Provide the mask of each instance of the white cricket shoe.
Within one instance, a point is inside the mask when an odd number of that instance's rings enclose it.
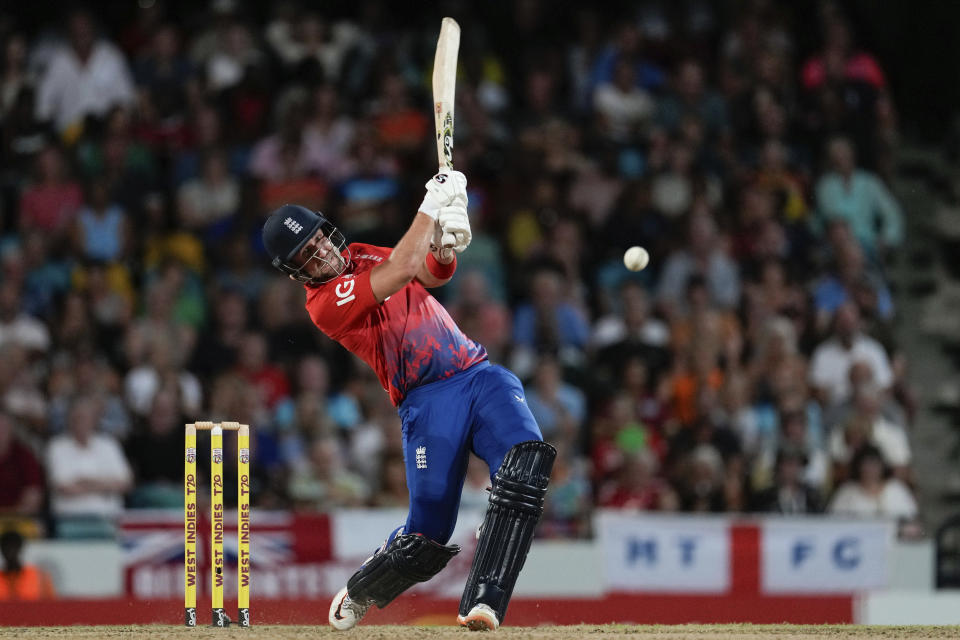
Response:
[[[499,626],[499,621],[496,612],[489,606],[481,603],[474,606],[466,616],[458,615],[458,621],[461,626],[465,626],[472,631],[495,631]]]
[[[361,620],[371,606],[370,604],[361,604],[350,599],[346,586],[337,593],[332,602],[329,611],[328,620],[330,624],[334,629],[342,631],[351,629]]]

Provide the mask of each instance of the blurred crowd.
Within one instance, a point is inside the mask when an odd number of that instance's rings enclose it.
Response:
[[[542,536],[588,537],[593,508],[698,512],[832,513],[919,522],[908,435],[914,407],[892,326],[895,311],[884,266],[903,238],[903,210],[890,191],[898,123],[882,65],[859,40],[852,21],[832,2],[813,3],[661,1],[562,7],[540,0],[507,3],[453,2],[443,8],[462,23],[456,118],[456,164],[468,177],[473,240],[451,284],[435,292],[464,330],[522,378],[543,435],[560,450],[541,528]],[[36,517],[51,535],[84,535],[125,509],[182,506],[183,424],[193,420],[231,420],[252,424],[253,508],[321,510],[407,503],[399,417],[372,372],[313,327],[303,308],[303,290],[269,267],[260,239],[261,222],[274,206],[293,201],[328,213],[350,240],[392,246],[413,217],[425,180],[436,171],[429,81],[441,13],[412,15],[401,4],[364,0],[329,14],[297,1],[166,3],[156,0],[93,13],[81,8],[43,24],[19,24],[13,13],[0,17],[0,517]],[[463,491],[464,506],[484,506],[489,472],[474,458]],[[648,248],[652,263],[642,272],[626,271],[621,256],[631,244]]]

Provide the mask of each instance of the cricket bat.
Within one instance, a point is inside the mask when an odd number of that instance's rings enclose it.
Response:
[[[453,169],[453,150],[454,108],[457,61],[460,38],[460,26],[453,18],[445,17],[442,21],[441,28],[436,48],[432,81],[438,162],[440,171]]]

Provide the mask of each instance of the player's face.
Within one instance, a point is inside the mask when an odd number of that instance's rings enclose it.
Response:
[[[339,274],[343,271],[344,259],[327,237],[323,234],[322,230],[318,230],[312,239],[307,242],[297,255],[297,261],[301,265],[302,271],[314,278],[321,279],[326,279]]]

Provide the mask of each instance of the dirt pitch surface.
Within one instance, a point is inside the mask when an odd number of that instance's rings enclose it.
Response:
[[[225,630],[206,627],[189,628],[159,625],[133,626],[0,628],[0,638],[53,638],[67,640],[91,640],[105,638],[219,639],[223,638],[303,640],[321,637],[340,638],[347,640],[400,640],[425,638],[432,640],[487,638],[494,640],[564,640],[576,638],[594,638],[598,640],[709,640],[715,638],[742,640],[757,640],[825,638],[844,640],[848,638],[960,638],[960,626],[872,626],[836,625],[812,626],[790,625],[637,625],[591,625],[526,628],[522,627],[506,627],[492,634],[474,635],[464,629],[451,627],[361,626],[344,635],[326,627],[300,626],[262,626],[243,629],[234,627]]]

